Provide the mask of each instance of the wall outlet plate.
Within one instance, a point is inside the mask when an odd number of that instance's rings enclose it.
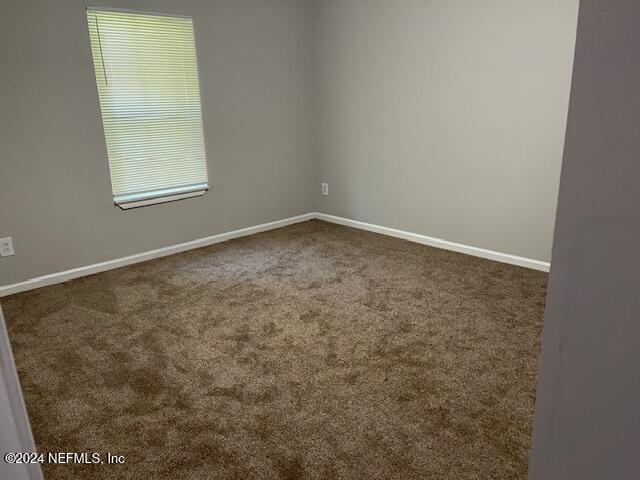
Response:
[[[328,196],[329,194],[329,184],[327,183],[322,183],[321,186],[322,195],[324,196]]]
[[[0,241],[0,257],[5,257],[12,256],[15,254],[13,245],[12,238],[8,237],[6,238],[1,238]]]

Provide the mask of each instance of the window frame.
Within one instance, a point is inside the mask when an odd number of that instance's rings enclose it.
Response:
[[[126,13],[154,16],[181,18],[191,20],[192,25],[198,86],[198,97],[202,129],[206,182],[185,186],[171,187],[136,193],[116,195],[113,191],[113,182],[111,178],[111,166],[108,157],[107,162],[114,206],[118,207],[122,210],[127,210],[154,205],[173,202],[185,199],[200,197],[206,194],[211,187],[209,180],[210,176],[204,123],[204,111],[202,105],[201,71],[197,46],[195,22],[192,15],[181,13],[171,13],[112,7],[104,7],[92,5],[86,5],[84,14],[88,17],[88,11]],[[95,60],[91,52],[95,85],[99,97],[99,91]],[[103,132],[106,141],[106,133],[102,111],[102,106],[98,97],[98,104]],[[92,53],[93,47],[89,36],[89,46]]]

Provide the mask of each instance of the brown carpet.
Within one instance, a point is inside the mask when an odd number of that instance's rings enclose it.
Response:
[[[46,479],[427,479],[526,479],[534,394],[547,274],[413,244],[409,242],[316,221],[310,222],[9,297],[2,300],[37,444],[42,452],[109,452],[127,457],[125,465],[44,465]]]

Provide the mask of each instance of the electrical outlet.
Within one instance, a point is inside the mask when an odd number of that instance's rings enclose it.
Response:
[[[328,196],[329,194],[329,184],[327,183],[323,183],[321,184],[322,194],[324,196]]]
[[[0,239],[0,257],[5,257],[12,256],[15,254],[13,245],[12,238],[9,237]]]

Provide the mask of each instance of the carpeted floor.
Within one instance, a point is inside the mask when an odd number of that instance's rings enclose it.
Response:
[[[109,452],[126,457],[125,465],[44,465],[45,478],[52,479],[389,479],[515,480],[526,478],[538,357],[547,278],[545,274],[316,221],[309,222],[9,297],[2,301],[38,449],[43,452]]]

